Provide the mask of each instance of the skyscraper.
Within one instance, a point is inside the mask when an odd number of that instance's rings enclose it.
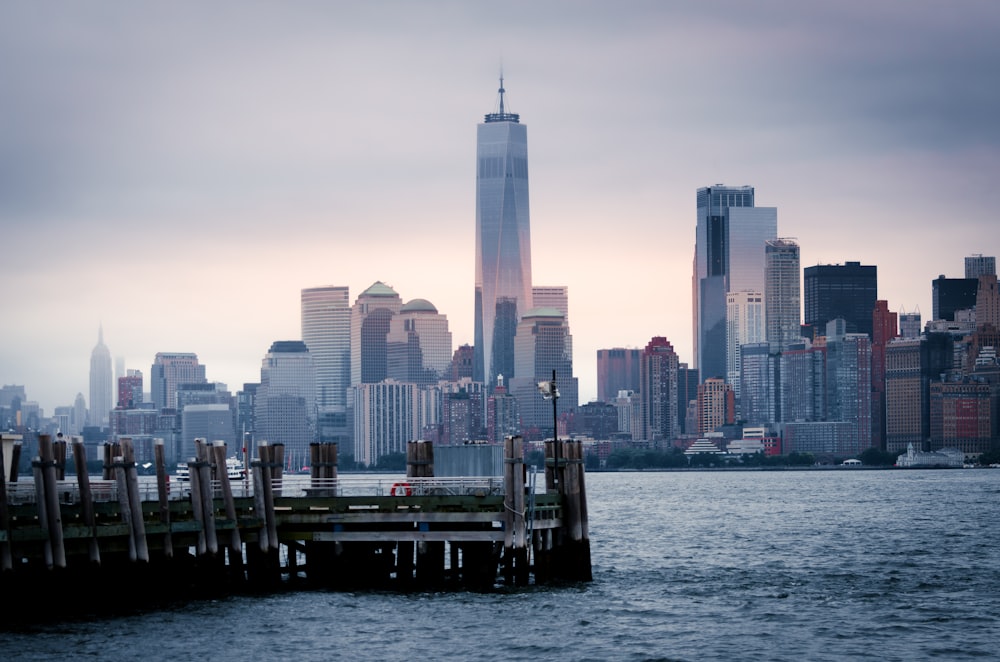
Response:
[[[772,352],[779,352],[794,343],[800,342],[801,306],[801,283],[800,250],[798,244],[789,239],[767,240],[765,247],[765,287],[764,294],[766,329],[766,337]]]
[[[378,383],[387,377],[387,353],[386,338],[388,334],[392,317],[397,314],[402,306],[402,302],[398,294],[389,286],[377,280],[359,296],[351,310],[351,329],[350,348],[351,356],[350,377],[352,386],[362,383]]]
[[[871,347],[872,356],[871,365],[871,383],[872,403],[871,407],[872,427],[872,447],[884,449],[886,428],[885,421],[885,388],[886,366],[886,349],[890,341],[900,335],[897,329],[897,313],[889,311],[887,300],[877,300],[873,315],[873,331]],[[919,323],[916,335],[919,335]]]
[[[727,347],[727,382],[732,385],[737,401],[740,396],[741,347],[745,344],[755,344],[765,341],[765,328],[763,294],[759,291],[743,290],[736,292],[728,292],[727,297],[727,331],[726,335]]]
[[[753,186],[729,187],[718,185],[697,190],[697,222],[693,285],[694,354],[702,379],[727,376],[726,310],[728,293],[746,290],[765,292],[765,241],[777,239],[777,209],[772,207],[755,207]]]
[[[286,454],[290,453],[301,462],[305,459],[309,444],[316,439],[316,408],[315,365],[306,345],[301,341],[276,341],[270,347],[262,362],[260,384],[257,388],[254,400],[255,412],[255,434],[257,439],[277,443],[285,443]]]
[[[113,379],[111,354],[103,339],[103,327],[100,327],[98,341],[91,354],[89,379],[90,405],[90,413],[89,422],[91,426],[108,427],[110,418],[110,412],[113,406],[112,394],[113,390]]]
[[[642,350],[637,348],[612,348],[597,350],[597,379],[598,399],[602,402],[613,402],[618,396],[619,392],[624,390],[638,392],[640,388],[640,365]]]
[[[176,393],[179,385],[187,383],[206,383],[205,366],[199,364],[197,355],[193,353],[176,353],[158,352],[155,357],[150,372],[150,378],[151,398],[156,410],[169,409],[176,409],[177,405]]]
[[[302,338],[309,350],[315,364],[317,389],[316,400],[320,411],[328,410],[343,411],[347,404],[351,373],[351,309],[348,286],[329,286],[301,289],[301,316]]]
[[[535,308],[525,312],[519,324],[515,340],[516,376],[509,381],[511,394],[516,398],[523,426],[527,428],[549,429],[552,423],[552,404],[544,400],[537,388],[537,382],[550,380],[555,370],[559,396],[557,406],[559,411],[570,411],[576,408],[578,399],[578,380],[572,376],[572,357],[569,351],[571,344],[569,332],[561,312],[553,308]]]
[[[659,336],[652,338],[643,351],[641,357],[641,384],[639,392],[642,412],[643,438],[649,441],[670,443],[679,435],[681,427],[677,415],[678,357],[671,344],[665,337]]]
[[[862,265],[858,262],[847,262],[843,265],[819,265],[808,267],[804,270],[805,307],[805,323],[822,333],[827,323],[837,318],[843,318],[846,323],[846,332],[872,334],[872,316],[877,296],[877,267],[872,265]]]
[[[484,123],[477,126],[475,322],[474,329],[474,380],[494,385],[498,375],[514,378],[514,337],[520,317],[533,306],[532,299],[527,144],[526,127],[519,122],[519,115],[506,111],[503,81],[501,76],[497,112],[485,115]]]
[[[979,254],[965,257],[965,278],[970,279],[976,279],[984,275],[996,275],[996,260],[995,256],[986,256]]]
[[[386,376],[402,382],[409,382],[427,386],[447,377],[447,373],[452,357],[452,335],[449,330],[447,317],[439,312],[432,303],[424,299],[414,299],[402,306],[398,314],[391,319],[386,339]]]
[[[978,278],[947,278],[942,274],[936,279],[932,281],[932,314],[934,320],[943,320],[954,321],[956,311],[974,309],[976,305],[977,290],[979,283]]]

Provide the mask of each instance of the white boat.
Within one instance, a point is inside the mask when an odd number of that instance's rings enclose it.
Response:
[[[230,481],[238,480],[242,480],[246,477],[245,467],[242,461],[235,457],[228,457],[226,460],[227,475]],[[189,468],[187,463],[179,463],[174,473],[174,478],[181,482],[188,482],[190,478]]]

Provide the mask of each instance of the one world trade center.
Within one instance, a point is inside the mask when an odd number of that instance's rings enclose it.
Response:
[[[503,80],[501,76],[497,108],[477,128],[476,228],[475,333],[474,380],[486,382],[491,390],[501,374],[506,382],[514,376],[514,335],[520,317],[532,307],[532,292],[526,127],[519,122],[519,115],[505,111]]]

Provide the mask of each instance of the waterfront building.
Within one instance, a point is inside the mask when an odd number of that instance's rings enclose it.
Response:
[[[177,389],[180,384],[206,383],[205,366],[199,364],[196,353],[184,353],[158,352],[150,369],[150,376],[151,398],[155,408],[159,410],[177,408]]]
[[[687,363],[678,363],[677,416],[681,434],[694,434],[697,426],[689,426],[687,415],[692,402],[697,402],[697,390],[699,383],[699,371],[693,368],[689,368]]]
[[[375,465],[381,457],[391,453],[406,453],[406,442],[418,440],[420,436],[420,408],[419,389],[416,384],[402,383],[389,379],[378,383],[361,383],[353,387],[354,433],[354,461],[369,466]]]
[[[776,421],[776,373],[778,354],[771,354],[771,345],[768,341],[743,345],[741,349],[741,360],[739,405],[740,419],[745,425],[758,426],[770,425]]]
[[[894,339],[889,342],[886,351],[886,451],[896,453],[903,452],[908,444],[914,444],[922,450],[930,435],[929,402],[929,385],[932,380],[938,379],[953,366],[953,340],[950,335],[941,333],[928,333],[916,339]]]
[[[965,257],[964,261],[965,265],[965,278],[970,279],[977,279],[981,276],[986,275],[997,275],[996,268],[996,260],[995,256],[985,256],[981,254],[974,255]]]
[[[776,239],[765,242],[765,285],[764,296],[766,328],[766,340],[771,346],[771,352],[779,352],[790,345],[800,342],[801,311],[801,282],[800,249],[797,243],[789,239]]]
[[[972,309],[976,307],[977,288],[979,283],[978,278],[947,278],[941,275],[932,281],[932,314],[934,320],[954,320],[956,311]]]
[[[721,426],[735,424],[735,401],[732,386],[719,378],[707,378],[698,387],[697,407],[698,413],[698,434],[702,436],[715,431]]]
[[[665,337],[659,336],[651,339],[642,352],[641,365],[641,380],[639,394],[641,403],[643,428],[641,438],[657,444],[670,443],[679,436],[681,427],[677,415],[678,357],[670,342]]]
[[[715,377],[724,378],[727,374],[727,293],[748,290],[763,292],[766,287],[764,254],[766,242],[777,238],[777,208],[755,206],[754,188],[750,186],[734,187],[716,186],[697,189],[697,220],[693,283],[693,317],[695,366],[703,379]]]
[[[871,341],[868,335],[831,333],[834,323],[828,324],[828,333],[826,341],[826,367],[827,420],[848,422],[848,428],[841,431],[847,437],[837,438],[837,452],[853,456],[857,455],[872,446],[872,407],[871,374],[872,356]]]
[[[642,435],[642,405],[640,393],[629,390],[621,390],[613,401],[617,416],[617,430],[620,435],[624,435],[628,439],[639,439]]]
[[[351,385],[380,382],[388,376],[387,367],[387,340],[392,318],[401,311],[402,302],[398,294],[389,286],[381,282],[377,281],[359,295],[351,311],[351,337],[350,341],[351,363]]]
[[[423,299],[414,299],[401,307],[398,314],[391,318],[386,339],[386,376],[401,382],[411,382],[427,387],[447,377],[452,358],[452,337],[446,316],[439,313],[432,303]]]
[[[474,380],[493,386],[500,374],[509,379],[515,377],[514,338],[521,315],[533,307],[532,296],[527,143],[527,132],[518,115],[507,111],[502,77],[495,112],[487,114],[477,129],[475,266]]]
[[[851,423],[844,421],[798,421],[785,423],[780,426],[782,434],[782,449],[784,453],[811,453],[815,455],[831,455],[839,457],[852,456],[857,454],[852,445],[845,445],[845,440],[851,439]]]
[[[110,412],[113,407],[113,379],[111,354],[103,339],[103,327],[100,327],[98,341],[91,354],[89,379],[90,395],[90,412],[89,421],[90,425],[102,428],[108,427]]]
[[[897,313],[889,311],[887,300],[877,300],[873,313],[873,327],[871,347],[871,407],[872,429],[872,446],[884,450],[885,446],[885,406],[886,348],[889,342],[900,335],[897,329]],[[918,330],[916,335],[919,336],[919,321],[917,322]]]
[[[778,408],[776,412],[776,419],[783,422],[809,422],[825,420],[826,414],[826,350],[825,343],[812,344],[807,341],[799,345],[793,345],[780,354],[778,366]]]
[[[562,313],[554,308],[535,308],[526,312],[519,323],[515,339],[515,377],[509,380],[511,394],[516,398],[523,428],[551,429],[553,422],[553,408],[551,402],[544,399],[538,389],[538,382],[551,380],[554,370],[558,388],[557,411],[567,412],[575,409],[578,402],[578,382],[572,371],[571,337]]]
[[[898,456],[896,466],[903,468],[958,468],[964,466],[965,455],[961,450],[954,448],[943,448],[939,450],[926,452],[918,450],[913,443],[909,443],[904,454]]]
[[[991,449],[991,445],[998,436],[998,399],[1000,395],[1000,385],[981,379],[965,377],[952,380],[931,382],[929,388],[930,448],[936,450],[948,447],[959,448],[970,460]]]
[[[727,297],[727,352],[727,382],[733,386],[735,397],[738,402],[740,396],[741,347],[746,344],[754,344],[764,342],[766,338],[765,333],[764,305],[762,292],[750,290],[744,290],[737,292],[728,292]]]
[[[348,286],[327,286],[301,289],[301,335],[315,364],[317,389],[316,400],[318,410],[324,412],[328,411],[343,412],[347,405],[347,398],[351,383],[351,307]]]
[[[292,454],[296,458],[306,458],[310,444],[316,440],[317,421],[315,365],[305,343],[297,341],[274,341],[262,361],[260,384],[257,388],[254,399],[255,439],[284,444],[286,455]]]
[[[641,363],[642,350],[637,348],[612,348],[597,350],[597,380],[598,400],[602,402],[609,402],[617,398],[620,391],[638,391],[640,383]]]
[[[831,320],[841,317],[846,321],[846,333],[864,333],[870,336],[872,332],[872,314],[877,298],[877,267],[873,265],[862,265],[858,262],[847,262],[842,265],[818,265],[804,268],[804,292],[805,324],[822,331]]]

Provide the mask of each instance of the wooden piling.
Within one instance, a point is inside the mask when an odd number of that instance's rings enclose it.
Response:
[[[43,542],[43,559],[47,568],[51,569],[53,566],[53,556],[51,539],[48,535],[48,526],[47,503],[44,490],[44,480],[42,474],[42,463],[40,457],[36,457],[32,460],[32,465],[34,480],[34,488],[36,500],[37,516],[39,527],[46,535]]]
[[[90,537],[88,541],[88,559],[91,564],[100,565],[100,552],[98,543],[93,498],[87,466],[86,451],[82,436],[72,436],[72,443],[74,463],[80,495],[81,518],[84,524],[90,531]]]
[[[157,488],[160,523],[167,525],[163,537],[163,556],[169,559],[173,557],[173,543],[170,529],[169,482],[165,459],[165,444],[163,439],[157,437],[154,441],[154,458],[157,482]]]
[[[200,438],[195,440],[196,457],[197,461],[196,466],[199,476],[199,487],[203,512],[203,519],[206,549],[207,554],[213,557],[218,554],[218,542],[215,521],[214,494],[211,477],[211,466],[206,439]]]
[[[272,479],[271,483],[273,496],[277,497],[281,497],[281,486],[285,456],[285,447],[283,443],[279,442],[270,445],[271,477]]]
[[[135,529],[132,522],[132,510],[129,503],[129,492],[125,474],[124,463],[124,459],[121,455],[113,457],[111,465],[115,475],[121,519],[125,523],[128,530],[128,550],[129,560],[133,562],[137,561],[137,551],[135,537]]]
[[[201,478],[198,469],[198,461],[196,457],[191,457],[187,463],[189,470],[189,490],[192,506],[192,516],[194,520],[198,525],[198,533],[195,548],[196,556],[201,557],[205,555],[207,550],[202,493],[200,486]]]
[[[221,468],[218,473],[225,511],[227,520],[237,524],[237,517],[235,503],[226,465],[226,446],[224,441],[218,440],[213,442],[212,447],[216,466]],[[240,569],[242,565],[242,544],[238,526],[233,527],[230,537],[229,554],[230,565]]]
[[[134,446],[130,438],[122,438],[121,443],[124,462],[126,485],[129,492],[129,505],[132,512],[132,522],[136,547],[137,560],[141,562],[149,562],[148,546],[145,533],[145,525],[142,507],[142,499],[139,491]]]
[[[66,568],[66,559],[63,538],[62,519],[58,493],[57,474],[53,443],[51,437],[43,434],[38,437],[43,489],[46,505],[47,525],[49,540],[51,544],[53,564],[55,568]]]
[[[12,448],[10,467],[10,475],[8,479],[10,483],[17,483],[18,481],[20,457],[22,450],[22,442],[15,442]]]
[[[263,466],[262,477],[262,488],[264,503],[264,515],[266,527],[267,548],[276,552],[279,547],[274,510],[274,495],[272,485],[272,475],[271,468],[273,464],[273,456],[270,451],[270,447],[265,440],[258,443],[258,455]]]
[[[519,436],[508,436],[504,441],[504,507],[505,511],[504,552],[503,551],[505,581],[510,585],[526,585],[528,580],[528,566],[524,504],[523,438]]]
[[[62,432],[56,434],[56,439],[53,444],[56,480],[61,481],[65,480],[65,473],[67,453],[67,446],[66,441],[63,437]]]
[[[0,570],[5,574],[13,570],[13,566],[11,548],[10,544],[11,534],[7,492],[7,485],[6,468],[4,455],[3,444],[0,442],[0,530],[5,535],[0,542]]]

